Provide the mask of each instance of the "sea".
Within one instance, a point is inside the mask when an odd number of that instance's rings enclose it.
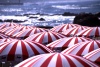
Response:
[[[64,12],[77,13],[85,12],[88,13],[92,13],[94,14],[100,12],[100,0],[88,1],[59,1],[53,0],[55,1],[51,1],[47,0],[49,1],[45,1],[31,2],[26,2],[22,4],[24,5],[0,5],[0,16],[12,16],[16,15],[31,14],[36,14],[38,15],[34,15],[39,18],[35,19],[28,19],[28,23],[26,22],[27,24],[31,23],[30,24],[36,23],[34,24],[38,25],[40,24],[41,26],[44,22],[44,25],[50,25],[52,23],[58,23],[54,25],[57,25],[70,22],[71,23],[72,23],[75,16],[65,16],[67,17],[60,15],[64,13]],[[40,18],[43,18],[47,21],[41,21],[37,20]],[[46,15],[42,15],[42,16],[38,14],[45,14]],[[43,23],[38,23],[41,22]]]

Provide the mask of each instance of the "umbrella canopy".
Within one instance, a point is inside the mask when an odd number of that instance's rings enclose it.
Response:
[[[76,44],[75,45],[68,48],[63,51],[62,52],[62,53],[67,54],[73,54],[81,56],[83,56],[96,49],[100,48],[100,42],[98,41],[90,41],[86,42],[83,42]]]
[[[59,53],[50,53],[48,54],[44,54],[32,57],[25,60],[15,66],[16,67],[99,67],[97,65],[90,61],[78,56],[72,55],[66,55]]]
[[[4,33],[8,31],[9,31],[15,28],[16,27],[6,27],[2,29],[1,28],[0,33],[6,34]]]
[[[25,39],[25,40],[30,41],[35,41],[40,43],[47,44],[61,38],[67,37],[63,35],[62,34],[50,31],[49,32],[45,32],[39,33],[32,35]]]
[[[0,39],[6,38],[5,37],[4,38],[1,34],[0,37]]]
[[[26,29],[19,32],[13,35],[13,37],[19,38],[24,37],[25,38],[31,35],[42,32],[44,32],[48,31],[42,28],[34,28],[32,29]]]
[[[7,38],[9,37],[1,33],[0,34],[0,39]]]
[[[26,30],[21,27],[17,27],[9,31],[7,31],[6,30],[5,35],[10,36],[10,37],[18,32],[23,31],[21,30]]]
[[[2,23],[4,24],[0,25],[0,29],[2,29],[10,26],[12,27],[15,26],[13,27],[20,26],[20,24],[14,23]]]
[[[100,35],[100,27],[92,27],[92,28],[84,30],[76,34],[76,36],[80,36],[91,37],[99,37]]]
[[[34,27],[26,26],[19,26],[21,27],[17,27],[11,30],[5,32],[6,35],[12,37],[12,35],[13,35],[21,31],[29,29],[34,29]]]
[[[48,53],[52,52],[50,49],[43,45],[36,42],[32,42],[21,40],[15,40],[11,42],[7,42],[9,43],[3,45],[3,46],[0,47],[0,61],[21,61],[35,55],[46,53]]]
[[[3,38],[5,39],[0,39],[0,43],[7,42],[9,42],[13,40],[14,39],[8,38]]]
[[[55,41],[47,45],[45,45],[53,50],[59,50],[57,51],[61,50],[61,51],[67,48],[68,47],[70,47],[74,45],[75,44],[82,42],[90,41],[92,39],[81,37],[65,37],[67,38],[62,38]]]
[[[92,61],[100,65],[100,48],[97,49],[93,51],[92,51],[84,56],[83,57]]]
[[[80,25],[74,24],[61,24],[63,25],[59,25],[52,28],[51,31],[60,32],[65,31],[70,28],[78,27]]]
[[[23,25],[19,27],[22,27],[24,29],[32,29],[37,27],[33,26],[29,26],[28,26]]]
[[[68,29],[67,30],[62,32],[62,34],[66,35],[67,36],[73,36],[83,30],[88,29],[89,29],[89,27],[81,26],[77,27]]]

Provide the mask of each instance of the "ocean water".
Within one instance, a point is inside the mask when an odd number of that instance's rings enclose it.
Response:
[[[35,14],[34,13],[50,14],[61,14],[65,12],[77,13],[84,12],[88,12],[95,13],[100,12],[100,1],[94,1],[96,0],[92,1],[80,1],[76,2],[78,1],[74,2],[60,1],[47,1],[37,2],[29,3],[31,2],[25,3],[22,5],[0,5],[0,15],[17,15],[29,13]]]
[[[14,15],[18,15],[29,14],[38,14],[36,13],[45,14],[49,14],[47,15],[41,15],[43,16],[39,15],[34,15],[39,18],[29,19],[28,20],[28,21],[24,23],[21,24],[31,24],[36,26],[40,25],[38,26],[54,26],[65,23],[72,23],[75,16],[68,16],[66,17],[58,14],[63,14],[64,12],[77,13],[83,12],[90,13],[95,13],[100,12],[100,1],[98,0],[99,1],[93,0],[95,1],[73,1],[75,2],[67,1],[46,1],[38,2],[40,1],[36,2],[32,2],[34,3],[29,2],[25,3],[22,5],[0,5],[0,14],[1,18],[3,15],[3,19],[7,19],[6,18],[5,16],[9,16],[7,18],[9,17],[10,19],[14,18],[10,16]],[[45,18],[45,21],[41,21],[37,20],[40,18]],[[41,22],[43,23],[40,23]]]

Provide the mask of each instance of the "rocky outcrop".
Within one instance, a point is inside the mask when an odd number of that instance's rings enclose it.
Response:
[[[74,24],[78,24],[84,26],[90,26],[91,27],[100,26],[100,21],[96,15],[89,13],[81,13],[79,14],[75,17],[73,22]]]
[[[95,14],[95,16],[100,17],[100,12],[99,12]]]

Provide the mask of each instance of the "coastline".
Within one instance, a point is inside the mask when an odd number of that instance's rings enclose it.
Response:
[[[100,12],[94,14],[90,13],[87,13],[83,12],[78,14],[76,13],[65,12],[62,14],[42,14],[38,13],[34,14],[29,13],[29,14],[18,15],[8,16],[0,16],[0,23],[5,22],[13,22],[25,25],[31,25],[43,28],[49,28],[49,29],[53,27],[54,26],[61,25],[59,24],[73,23],[74,18],[78,15],[81,14],[90,14],[94,15],[100,19]]]

